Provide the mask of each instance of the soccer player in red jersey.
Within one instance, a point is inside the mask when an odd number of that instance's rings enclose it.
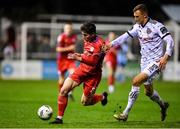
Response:
[[[73,60],[77,60],[81,62],[79,66],[75,70],[65,81],[62,88],[61,89],[58,98],[58,113],[57,117],[53,122],[52,120],[51,124],[62,124],[63,120],[62,119],[68,102],[68,98],[67,97],[69,92],[74,88],[78,86],[82,83],[83,83],[83,92],[81,100],[82,104],[85,106],[93,105],[99,102],[103,105],[103,106],[107,104],[107,92],[103,92],[103,93],[99,95],[95,93],[99,83],[100,83],[102,72],[102,64],[105,54],[101,49],[102,47],[105,43],[100,37],[96,35],[96,27],[93,23],[89,22],[85,23],[81,26],[81,31],[84,42],[84,54],[74,53],[68,55],[68,58]]]
[[[65,78],[66,71],[67,72],[72,73],[76,67],[75,60],[72,60],[68,59],[68,54],[70,53],[74,53],[75,47],[76,41],[77,43],[77,38],[76,34],[73,34],[73,27],[71,23],[66,23],[64,26],[64,32],[58,36],[57,41],[57,45],[56,49],[57,53],[57,63],[59,78],[58,84],[59,88],[59,92],[64,82]],[[73,97],[70,91],[69,96],[73,101]]]
[[[115,75],[115,73],[117,65],[117,48],[115,47],[111,48],[106,54],[105,58],[105,62],[108,72],[107,70],[108,74],[108,78],[107,76],[108,80],[108,89],[109,93],[113,93],[114,91]],[[106,41],[106,45],[107,44],[112,41],[116,38],[116,34],[113,32],[109,32],[108,37]]]

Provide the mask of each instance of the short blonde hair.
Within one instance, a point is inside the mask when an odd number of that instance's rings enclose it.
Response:
[[[135,11],[139,10],[144,13],[148,14],[148,10],[145,4],[140,4],[136,6],[135,6],[133,10],[133,12],[137,12]]]

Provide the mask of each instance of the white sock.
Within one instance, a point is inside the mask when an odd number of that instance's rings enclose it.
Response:
[[[109,85],[108,89],[109,91],[109,93],[113,93],[114,91],[114,86],[113,85]]]
[[[129,91],[128,103],[124,111],[123,110],[123,114],[128,115],[128,114],[130,111],[132,107],[138,96],[140,89],[140,87],[132,86],[132,88],[130,92]]]
[[[72,95],[72,91],[71,90],[68,94],[68,95]]]
[[[58,119],[62,119],[62,116],[57,116]]]
[[[164,105],[164,103],[156,90],[155,91],[154,89],[153,94],[150,98],[152,100],[160,105],[160,106]]]

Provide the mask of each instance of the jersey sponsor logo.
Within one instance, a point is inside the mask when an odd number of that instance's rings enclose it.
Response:
[[[164,34],[168,32],[169,31],[165,28],[167,27],[164,27],[160,28],[161,33]]]

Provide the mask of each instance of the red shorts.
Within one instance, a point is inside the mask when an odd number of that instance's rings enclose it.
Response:
[[[69,69],[73,69],[77,66],[76,65],[74,60],[64,59],[60,59],[58,60],[57,61],[58,73],[61,74],[65,74],[65,71],[66,73]]]
[[[80,85],[83,81],[84,85],[83,86],[83,91],[84,95],[88,97],[89,96],[93,95],[95,93],[96,89],[98,86],[100,82],[102,74],[102,72],[97,72],[97,74],[91,75],[87,73],[85,73],[81,70],[82,69],[78,67],[69,77]]]

